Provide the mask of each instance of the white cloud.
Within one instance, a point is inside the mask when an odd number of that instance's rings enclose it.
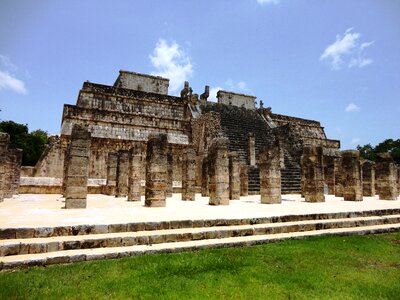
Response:
[[[217,98],[216,97],[217,93],[219,90],[223,90],[223,88],[219,86],[218,87],[214,87],[210,88],[209,96],[208,101],[217,102]]]
[[[344,36],[338,35],[336,37],[336,41],[326,47],[324,51],[320,57],[320,61],[325,60],[329,61],[331,66],[333,70],[339,70],[343,64],[347,64],[349,68],[357,66],[357,67],[361,68],[373,63],[373,60],[369,58],[365,58],[363,54],[364,50],[374,44],[374,41],[360,43],[359,41],[361,34],[356,32],[353,32],[353,28],[349,28],[345,31]]]
[[[175,92],[181,88],[183,88],[184,81],[189,79],[193,73],[193,69],[190,57],[186,54],[184,50],[175,42],[169,43],[163,39],[159,39],[154,50],[152,55],[149,56],[152,64],[156,71],[153,72],[153,75],[161,76],[170,79],[170,91]]]
[[[0,54],[0,61],[1,65],[2,65],[7,69],[13,71],[17,71],[18,69],[18,67],[12,63],[9,57]]]
[[[360,107],[353,103],[351,103],[345,108],[345,112],[356,112],[360,110]]]
[[[27,90],[26,90],[24,82],[16,78],[8,72],[4,72],[0,70],[0,90],[4,89],[8,89],[16,92],[20,94],[27,94]]]
[[[246,91],[248,90],[247,85],[247,83],[243,81],[240,81],[236,82],[231,79],[228,79],[226,82],[226,86],[227,84],[228,88],[234,91],[238,91],[236,90],[242,91]]]
[[[261,5],[268,4],[266,5],[271,4],[275,4],[275,5],[279,3],[281,1],[279,0],[257,0],[257,3]]]
[[[356,137],[351,140],[351,144],[356,145],[357,143],[358,145],[361,140],[360,138]]]

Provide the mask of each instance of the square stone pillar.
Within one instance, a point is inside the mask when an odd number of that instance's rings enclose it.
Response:
[[[363,191],[363,196],[371,197],[375,196],[375,163],[371,161],[365,159],[362,163],[362,171]]]
[[[13,195],[18,195],[19,193],[20,180],[21,174],[22,158],[23,154],[23,150],[21,149],[16,149],[13,164],[13,169],[12,176],[13,174],[12,183],[12,191]]]
[[[170,144],[168,145],[167,158],[167,180],[166,193],[166,197],[172,197],[173,193],[173,154],[172,145]]]
[[[228,152],[229,140],[226,138],[217,138],[213,139],[209,148],[208,157],[209,161],[209,165],[208,169],[209,173],[209,191],[210,189],[209,204],[212,205],[229,205],[229,165]]]
[[[6,191],[5,192],[6,186],[7,168],[6,163],[7,149],[9,142],[9,134],[0,132],[0,202],[3,202],[5,197]]]
[[[19,181],[21,168],[22,158],[22,150],[17,148],[17,146],[12,144],[8,144],[6,154],[5,152],[6,158],[5,156],[6,162],[6,172],[5,181],[4,198],[12,198],[12,196],[18,193]]]
[[[65,182],[65,208],[69,209],[74,208],[86,208],[87,190],[87,185],[91,138],[91,134],[86,126],[75,124],[74,123],[71,134],[71,140],[66,154],[67,158],[64,163],[66,163],[64,180]]]
[[[237,153],[238,152],[231,152],[228,154],[229,162],[229,199],[232,200],[240,200],[240,166],[239,157]]]
[[[341,164],[341,168],[343,184],[343,194],[344,200],[349,201],[363,201],[362,180],[362,172],[360,160],[359,151],[355,150],[347,150],[341,152],[342,156]]]
[[[128,194],[128,186],[129,164],[129,150],[119,150],[118,153],[117,172],[116,193],[116,197],[126,197]]]
[[[323,148],[319,146],[304,146],[302,155],[301,160],[301,165],[303,184],[302,188],[303,188],[302,194],[303,194],[306,202],[325,202],[324,189],[324,176],[323,169],[324,165],[323,160]]]
[[[326,155],[323,159],[324,163],[324,179],[325,183],[328,187],[328,194],[330,194],[334,195],[335,193],[335,157]]]
[[[249,133],[248,138],[248,155],[249,165],[251,166],[255,166],[256,164],[256,159],[255,142],[255,138],[254,133]]]
[[[379,153],[376,159],[375,172],[377,187],[377,191],[379,195],[379,199],[384,200],[396,200],[398,196],[397,183],[397,170],[393,159],[389,153]]]
[[[281,195],[281,150],[278,145],[273,147],[265,147],[261,148],[260,153],[259,159],[260,163],[260,185],[261,203],[270,204],[278,204],[282,202]]]
[[[342,165],[342,158],[340,157],[335,159],[335,188],[334,193],[335,197],[343,197],[343,185],[341,165]]]
[[[248,196],[248,173],[249,169],[248,164],[247,166],[245,162],[241,162],[240,165],[240,196]]]
[[[118,158],[118,152],[109,152],[107,158],[107,178],[105,190],[105,194],[108,195],[116,195],[117,172]]]
[[[145,150],[141,142],[137,142],[129,151],[129,165],[128,188],[128,194],[127,201],[141,201],[141,177],[143,165],[142,164],[142,152]]]
[[[183,153],[182,170],[182,200],[186,200],[193,201],[195,200],[196,176],[195,171],[196,173],[196,154],[193,148],[187,147],[189,148],[184,149]]]
[[[207,155],[203,157],[202,164],[201,189],[201,196],[204,197],[208,197],[209,195],[209,183],[208,168],[208,164],[209,164]]]
[[[147,143],[146,164],[146,177],[145,200],[145,206],[150,207],[162,207],[166,206],[167,173],[167,160],[168,142],[166,134],[160,134],[156,135],[151,135]]]

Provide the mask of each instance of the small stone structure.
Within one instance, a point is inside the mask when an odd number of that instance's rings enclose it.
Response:
[[[196,154],[194,149],[189,147],[190,148],[185,149],[183,153],[183,157],[182,184],[182,200],[186,200],[195,201],[195,185],[196,181],[195,172]]]
[[[273,147],[265,147],[261,148],[260,153],[260,183],[261,203],[270,204],[278,204],[282,202],[281,195],[281,150],[279,146]]]
[[[168,142],[166,134],[158,134],[150,136],[150,137],[147,143],[146,164],[146,176],[145,199],[145,206],[150,207],[162,207],[166,206],[167,173],[167,160]]]
[[[128,186],[129,164],[129,151],[127,150],[119,150],[118,153],[117,173],[116,190],[116,197],[126,197],[128,194]]]
[[[248,164],[247,166],[245,162],[241,162],[240,165],[240,196],[248,196],[248,173],[249,169]]]
[[[217,93],[218,104],[219,103],[227,105],[233,105],[238,107],[242,107],[248,109],[255,109],[255,103],[256,97],[254,96],[242,94],[235,93],[221,90],[220,89]]]
[[[376,196],[375,195],[375,163],[371,161],[365,159],[362,163],[362,170],[363,190],[363,196],[370,197]]]
[[[363,201],[362,172],[359,151],[355,150],[347,150],[341,152],[342,157],[341,162],[341,168],[343,183],[343,194],[344,200],[349,201]]]
[[[303,154],[301,158],[302,178],[302,194],[304,195],[305,201],[310,202],[325,202],[324,190],[323,157],[323,148],[319,146],[305,146],[303,149]]]
[[[105,195],[116,195],[117,176],[118,156],[118,152],[113,151],[108,153],[107,164],[107,178],[106,185],[104,191]]]
[[[396,200],[398,196],[397,183],[397,170],[393,159],[389,153],[379,153],[376,158],[375,173],[376,178],[377,192],[379,195],[379,199],[386,200]]]
[[[91,134],[86,126],[83,126],[75,124],[72,129],[71,137],[71,141],[68,147],[64,162],[66,165],[64,168],[65,171],[64,176],[64,182],[65,189],[64,193],[65,197],[65,208],[69,209],[72,208],[86,208],[87,188],[89,159],[90,153]]]
[[[129,166],[128,189],[128,194],[127,201],[141,201],[141,185],[142,163],[142,158],[143,146],[141,142],[138,142],[135,146],[130,149],[129,154]]]
[[[208,197],[209,195],[209,185],[208,166],[209,164],[207,155],[205,156],[202,161],[201,183],[201,196],[204,197]]]
[[[228,154],[229,140],[226,138],[215,138],[212,142],[209,148],[208,158],[209,162],[208,172],[209,174],[209,205],[229,205],[229,163]]]
[[[239,200],[240,198],[240,163],[238,155],[236,152],[231,152],[228,154],[229,160],[229,199],[232,200]]]

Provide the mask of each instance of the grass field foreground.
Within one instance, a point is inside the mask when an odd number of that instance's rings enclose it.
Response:
[[[0,273],[0,299],[7,299],[197,299],[400,299],[400,232],[396,233],[364,236],[328,237],[319,237],[300,240],[290,240],[272,244],[249,247],[205,250],[171,254],[146,255],[115,260],[96,261],[46,267]]]

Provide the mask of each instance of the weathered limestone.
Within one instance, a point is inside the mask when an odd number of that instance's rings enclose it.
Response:
[[[201,196],[204,197],[208,197],[209,195],[209,183],[208,168],[208,164],[209,164],[207,155],[205,156],[202,161],[202,165],[201,188]]]
[[[145,200],[145,206],[150,207],[161,207],[166,206],[167,170],[167,158],[166,154],[168,149],[168,142],[166,134],[151,135],[147,143],[146,166],[146,177]]]
[[[118,152],[110,152],[108,153],[107,162],[107,178],[105,190],[105,194],[108,195],[116,195],[117,172],[118,160]]]
[[[248,138],[248,152],[249,164],[250,166],[254,166],[256,165],[256,161],[255,144],[255,138],[254,133],[249,133]]]
[[[87,127],[75,124],[72,129],[71,137],[71,141],[68,147],[65,162],[67,165],[65,168],[65,175],[64,179],[65,183],[65,208],[69,209],[72,208],[86,208],[87,188],[88,171],[90,150],[91,135]]]
[[[184,150],[183,154],[182,175],[182,200],[186,200],[193,201],[195,200],[195,195],[196,173],[195,175],[196,168],[196,154],[193,148],[188,147]]]
[[[240,166],[239,157],[237,153],[235,152],[230,152],[228,156],[229,160],[229,199],[232,200],[239,200],[240,198]]]
[[[142,160],[142,156],[143,146],[140,142],[129,150],[129,167],[128,190],[128,194],[127,201],[141,201],[141,180]]]
[[[13,195],[18,194],[19,183],[20,179],[21,168],[22,158],[22,150],[17,148],[14,144],[7,144],[7,149],[5,153],[5,170],[4,193],[4,198],[11,198]]]
[[[129,151],[127,150],[119,150],[118,153],[117,173],[116,192],[116,197],[124,197],[128,195],[128,186],[129,164]]]
[[[362,171],[363,191],[363,196],[371,197],[375,196],[375,163],[371,161],[367,160],[364,160],[362,164]]]
[[[172,197],[173,191],[173,156],[172,149],[171,145],[169,145],[167,155],[167,182],[166,193],[166,197]]]
[[[397,172],[395,164],[392,157],[389,153],[379,153],[376,159],[375,172],[377,188],[377,192],[379,195],[379,199],[384,200],[396,200],[398,196],[397,183]]]
[[[324,165],[324,181],[325,183],[328,187],[328,194],[335,194],[335,157],[326,155],[323,157]]]
[[[318,146],[304,146],[303,150],[303,154],[301,158],[302,177],[303,181],[302,190],[303,188],[302,194],[304,195],[305,201],[310,202],[325,202],[324,190],[323,155],[323,148]]]
[[[245,162],[241,162],[240,165],[240,196],[248,196],[248,172],[249,168],[246,164]]]
[[[342,159],[343,158],[339,157],[335,159],[335,189],[334,191],[335,197],[343,197],[343,176],[341,168],[342,163]]]
[[[4,201],[5,195],[6,183],[7,169],[6,165],[7,147],[9,143],[9,135],[5,133],[0,133],[0,202]]]
[[[359,151],[355,150],[347,150],[341,152],[342,156],[341,164],[341,168],[343,184],[343,194],[344,200],[349,201],[363,201],[362,180],[362,172],[360,160]]]
[[[281,195],[281,167],[280,163],[281,159],[281,151],[278,145],[272,148],[268,147],[261,148],[259,157],[260,161],[260,185],[261,203],[270,204],[278,204],[282,202]]]
[[[229,140],[226,138],[216,138],[213,139],[209,148],[209,152],[208,157],[209,161],[209,165],[208,169],[209,173],[209,191],[210,189],[209,204],[212,205],[229,205],[229,165],[228,152]]]

